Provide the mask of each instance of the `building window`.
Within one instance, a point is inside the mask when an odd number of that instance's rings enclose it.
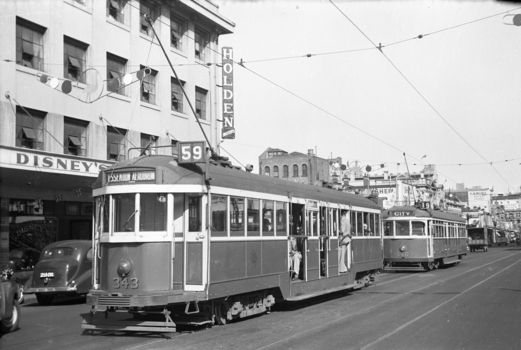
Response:
[[[117,93],[121,95],[126,95],[126,89],[123,84],[123,78],[126,72],[126,68],[127,60],[111,54],[107,52],[107,90],[113,92]]]
[[[159,7],[149,2],[150,1],[141,0],[140,5],[140,24],[141,22],[140,29],[141,33],[149,36],[153,36],[153,30],[149,22],[145,20],[145,15],[149,16],[153,26],[159,15]]]
[[[127,7],[128,0],[107,0],[107,16],[118,22],[122,23],[123,24],[128,25],[128,19],[127,21],[128,16],[126,15],[127,13],[128,5]]]
[[[125,160],[126,149],[125,144],[125,140],[126,130],[109,126],[107,128],[107,159],[110,160],[120,161]]]
[[[196,28],[195,30],[194,37],[195,54],[195,58],[200,60],[203,61],[205,60],[205,55],[206,47],[208,43],[208,34],[200,29]]]
[[[156,149],[158,137],[156,136],[141,133],[141,154],[139,155],[144,155],[157,154],[157,147]]]
[[[44,54],[43,37],[46,30],[45,28],[17,17],[16,24],[16,60],[17,64],[42,71],[44,71]]]
[[[293,177],[299,177],[299,172],[298,165],[294,164],[296,165],[293,165]]]
[[[150,71],[150,73],[143,78],[141,86],[141,101],[146,102],[152,104],[156,104],[156,94],[157,96],[156,87],[156,77],[158,72],[145,66],[141,66],[141,70],[147,69],[146,72]]]
[[[196,114],[197,118],[201,119],[206,120],[206,105],[207,91],[203,89],[196,87]]]
[[[88,122],[76,119],[65,117],[64,120],[64,154],[68,154],[80,156],[86,156],[86,148],[87,132]]]
[[[273,171],[273,177],[278,178],[279,176],[279,170],[278,166],[274,166]]]
[[[86,83],[86,76],[82,74],[85,70],[86,64],[86,53],[88,45],[75,40],[71,38],[64,36],[64,77],[69,79],[73,81],[78,81],[82,83]]]
[[[16,107],[16,146],[25,148],[42,150],[44,149],[43,136],[44,129],[43,127],[46,114],[45,112],[24,108]]]
[[[301,167],[302,171],[302,177],[307,177],[308,175],[308,169],[307,164],[303,164]]]
[[[269,177],[270,175],[270,168],[269,166],[265,166],[264,171],[264,175]]]
[[[283,168],[283,178],[288,178],[289,176],[289,167],[286,165],[284,165]]]
[[[182,113],[184,112],[183,107],[183,100],[184,100],[181,86],[175,78],[171,78],[171,108],[172,110],[177,112]],[[184,82],[181,81],[181,83],[184,87]]]
[[[170,36],[171,40],[171,47],[172,47],[178,50],[183,51],[183,38],[186,32],[187,28],[186,21],[177,16],[171,14],[170,19],[171,32]]]

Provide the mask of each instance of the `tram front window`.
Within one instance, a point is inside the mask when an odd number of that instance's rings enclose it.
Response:
[[[142,193],[140,196],[140,231],[166,231],[167,211],[167,194],[147,193]]]
[[[418,235],[422,236],[425,235],[425,223],[423,222],[414,222],[413,220],[412,225],[412,235]]]
[[[396,235],[399,236],[410,236],[409,221],[395,221],[396,229]]]
[[[123,194],[113,195],[114,213],[114,232],[133,232],[135,229],[135,216],[137,211],[135,208],[135,192],[130,194]]]

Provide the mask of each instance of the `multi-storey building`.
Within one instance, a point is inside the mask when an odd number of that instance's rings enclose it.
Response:
[[[283,150],[275,148],[267,148],[259,157],[259,174],[288,180],[303,183],[321,186],[330,181],[330,165],[328,160],[316,156],[312,149],[308,150],[308,154],[304,154],[299,152],[295,152],[289,153]]]
[[[207,140],[214,148],[220,141],[221,69],[216,64],[222,61],[218,41],[220,35],[233,33],[234,24],[219,13],[217,5],[208,0],[48,0],[44,1],[2,1],[2,19],[0,23],[0,176],[1,258],[5,259],[10,248],[26,244],[29,248],[38,249],[46,242],[34,242],[35,232],[46,241],[91,237],[91,184],[101,169],[121,160],[138,156],[146,146],[152,146],[146,152],[171,154],[177,141]]]

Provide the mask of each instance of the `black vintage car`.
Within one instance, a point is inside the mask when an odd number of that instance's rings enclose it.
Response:
[[[19,326],[21,315],[20,306],[18,302],[18,298],[19,288],[17,283],[11,280],[4,274],[0,278],[0,335],[11,332],[17,329]]]
[[[38,262],[34,268],[31,280],[26,285],[25,294],[36,294],[37,301],[42,305],[50,305],[56,295],[83,295],[88,293],[92,286],[92,240],[65,240],[52,243],[45,247],[42,251]]]

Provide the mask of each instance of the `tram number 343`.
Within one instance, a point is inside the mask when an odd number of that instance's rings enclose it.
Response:
[[[127,289],[132,288],[130,289],[135,289],[139,288],[139,282],[138,278],[135,277],[131,278],[120,278],[116,277],[114,278],[113,279],[113,283],[112,287],[115,289],[119,289],[122,288]]]

